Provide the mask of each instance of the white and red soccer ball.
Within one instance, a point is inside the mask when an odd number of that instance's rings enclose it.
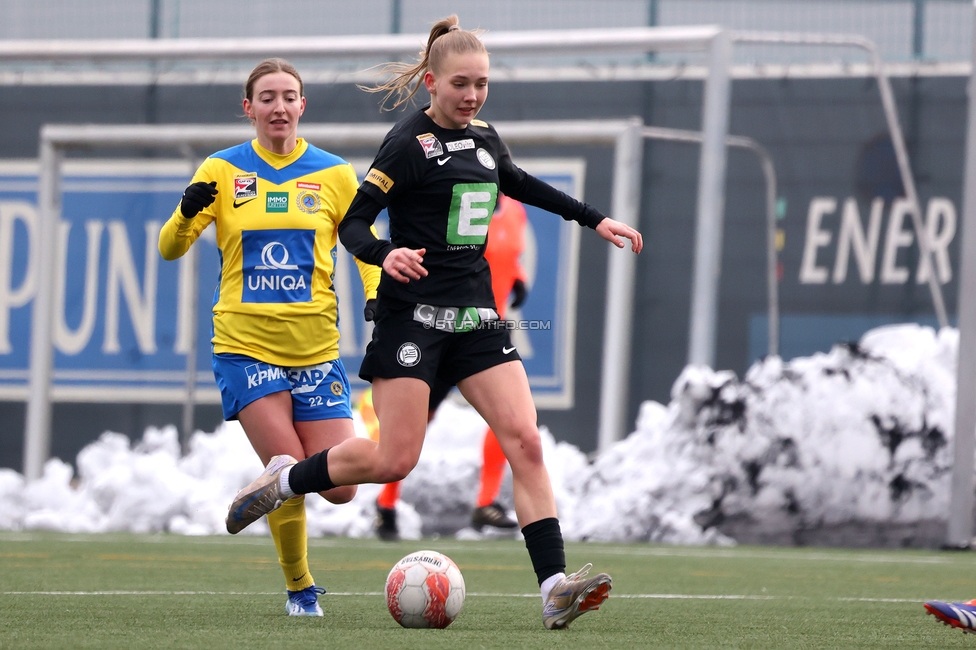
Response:
[[[408,628],[445,628],[457,617],[463,605],[465,597],[465,587],[463,578],[457,566],[450,558],[436,551],[422,550],[407,555],[394,566],[387,578],[385,590],[389,610],[394,619],[402,626]]]

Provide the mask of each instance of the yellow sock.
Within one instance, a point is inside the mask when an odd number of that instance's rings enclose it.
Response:
[[[313,585],[314,581],[308,568],[307,555],[306,515],[303,495],[286,500],[282,506],[266,516],[277,550],[280,564],[284,573],[287,591],[297,591],[305,589]]]

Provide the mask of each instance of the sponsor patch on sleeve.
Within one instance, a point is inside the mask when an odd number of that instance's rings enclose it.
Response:
[[[375,185],[384,193],[388,193],[394,183],[386,174],[372,167],[366,175],[364,180]]]

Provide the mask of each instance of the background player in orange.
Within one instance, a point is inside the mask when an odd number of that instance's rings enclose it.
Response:
[[[490,222],[485,256],[491,269],[492,288],[499,317],[505,319],[510,295],[512,307],[519,308],[527,298],[526,274],[519,259],[525,247],[525,232],[527,217],[524,207],[519,201],[500,194],[497,209]],[[517,522],[508,517],[504,507],[496,501],[504,476],[506,460],[495,433],[488,427],[483,442],[483,459],[480,476],[480,485],[475,507],[472,514],[472,526],[479,531],[485,526],[507,529],[518,527]],[[391,541],[399,538],[395,507],[400,495],[400,482],[385,484],[377,499],[376,532],[381,539]],[[379,425],[372,403],[372,388],[367,388],[359,398],[357,407],[371,439],[379,441]],[[432,419],[437,408],[452,387],[442,386],[432,390],[429,403],[428,420]]]

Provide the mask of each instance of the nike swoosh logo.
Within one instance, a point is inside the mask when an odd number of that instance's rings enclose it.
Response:
[[[453,156],[448,156],[445,158],[441,159],[437,159],[437,163],[441,166],[448,162],[452,157]]]
[[[308,572],[304,573],[299,578],[295,578],[291,580],[294,582],[297,582],[303,579],[307,574],[307,573]]]
[[[342,400],[338,400],[334,401],[330,399],[325,402],[328,407],[332,407],[340,404],[344,401]]]
[[[509,348],[507,347],[503,347],[502,352],[507,355],[514,351],[517,348],[513,346],[514,347]]]
[[[233,204],[233,208],[238,208],[256,199],[258,197],[254,197],[243,201],[239,201],[235,200]]]

